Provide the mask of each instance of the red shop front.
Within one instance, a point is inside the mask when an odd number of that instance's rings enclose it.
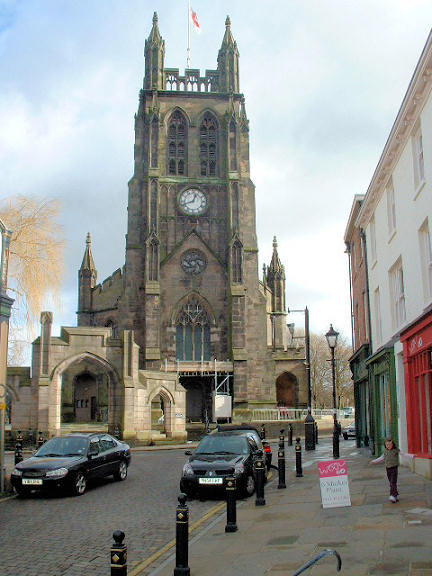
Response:
[[[429,314],[406,331],[401,334],[401,340],[403,348],[407,426],[408,451],[416,455],[415,463],[417,469],[417,458],[428,460],[428,462],[418,462],[419,467],[425,468],[417,471],[428,476],[431,470],[432,458],[432,313]]]

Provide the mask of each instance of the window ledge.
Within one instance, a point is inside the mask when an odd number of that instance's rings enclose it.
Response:
[[[395,227],[390,233],[389,237],[387,242],[388,242],[389,245],[391,242],[395,236],[397,231]]]
[[[423,179],[418,185],[415,191],[413,200],[415,201],[418,197],[420,194],[426,183],[425,179]]]

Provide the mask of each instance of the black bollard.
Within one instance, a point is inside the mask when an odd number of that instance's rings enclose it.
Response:
[[[318,426],[315,420],[315,444],[318,445]]]
[[[40,448],[44,443],[44,441],[43,436],[41,431],[39,431],[38,436],[38,448]]]
[[[111,548],[111,576],[127,576],[127,546],[123,542],[125,537],[125,533],[121,531],[115,531],[113,534],[114,541]]]
[[[34,432],[32,428],[30,427],[28,431],[28,435],[29,447],[32,448],[33,446],[33,442]]]
[[[291,423],[289,423],[288,428],[288,446],[292,446],[293,442],[293,428]]]
[[[259,433],[261,440],[264,440],[266,437],[266,433],[265,424],[263,424],[261,425],[260,434]]]
[[[302,450],[299,437],[297,437],[296,440],[295,450],[296,458],[296,477],[303,477],[302,468]]]
[[[235,532],[238,528],[236,522],[236,480],[232,477],[227,477],[226,480],[226,492],[227,514],[227,522],[225,528],[225,532]]]
[[[279,440],[278,457],[278,470],[279,478],[278,489],[286,489],[285,478],[285,457],[283,429],[280,432]]]
[[[23,438],[22,434],[20,430],[18,430],[16,438],[15,452],[14,455],[14,463],[16,464],[22,461],[23,459],[22,451],[23,443]]]
[[[188,542],[189,520],[189,511],[186,503],[187,497],[185,493],[179,493],[178,500],[179,504],[176,510],[176,565],[174,571],[174,576],[179,576],[190,575],[190,569],[188,565]]]
[[[265,472],[264,465],[263,454],[261,450],[257,450],[257,455],[255,461],[255,471],[256,491],[256,495],[255,506],[262,506],[266,504],[264,493]]]

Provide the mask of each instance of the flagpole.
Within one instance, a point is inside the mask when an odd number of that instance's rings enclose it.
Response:
[[[188,0],[188,11],[187,20],[188,24],[187,37],[187,69],[191,68],[190,67],[190,0]]]

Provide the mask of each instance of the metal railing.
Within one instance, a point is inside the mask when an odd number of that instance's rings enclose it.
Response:
[[[271,409],[261,408],[252,410],[252,421],[273,421],[296,420],[304,420],[308,412],[307,409],[300,409],[280,407],[275,409]],[[333,409],[312,409],[312,415],[316,418],[329,417],[333,417]],[[337,410],[337,419],[339,420],[344,418],[345,414],[344,410]]]

